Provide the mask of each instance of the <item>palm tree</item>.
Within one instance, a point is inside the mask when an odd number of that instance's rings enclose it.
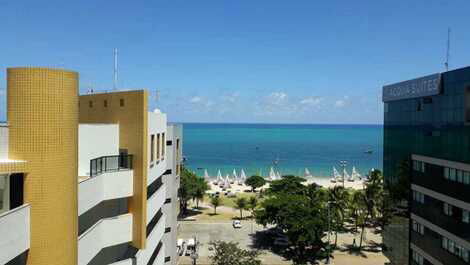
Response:
[[[199,201],[203,201],[206,191],[209,190],[209,186],[207,182],[204,178],[200,177],[197,177],[195,183],[195,189],[194,193],[193,198],[196,202],[196,208],[199,208]]]
[[[221,202],[219,197],[213,197],[211,200],[211,205],[213,206],[214,210],[214,215],[218,214],[216,212],[216,209],[219,205],[220,207]]]
[[[348,190],[341,186],[335,186],[329,190],[328,196],[331,203],[330,205],[331,215],[332,213],[333,226],[335,233],[335,241],[334,245],[337,245],[338,230],[344,230],[344,221],[349,198],[349,194]]]
[[[258,205],[258,199],[254,196],[253,196],[249,198],[248,205],[248,207],[250,210],[253,218],[254,215],[254,212],[256,208]]]
[[[240,210],[240,219],[244,219],[243,218],[242,212],[247,208],[247,200],[243,197],[239,198],[238,197],[235,201],[235,209],[236,209]]]

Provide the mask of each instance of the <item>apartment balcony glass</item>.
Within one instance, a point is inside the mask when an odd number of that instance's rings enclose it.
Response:
[[[123,170],[129,170],[133,168],[133,155],[115,155],[113,156],[104,156],[100,157],[90,160],[90,176],[95,176],[107,172],[113,172]]]
[[[30,248],[30,204],[24,204],[24,205],[0,214],[0,264],[5,264]]]

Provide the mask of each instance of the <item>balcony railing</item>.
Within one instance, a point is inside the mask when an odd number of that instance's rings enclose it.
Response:
[[[105,172],[109,172],[123,170],[129,170],[133,168],[133,155],[116,155],[114,156],[106,156],[100,157],[90,160],[90,176],[92,177],[101,174]]]

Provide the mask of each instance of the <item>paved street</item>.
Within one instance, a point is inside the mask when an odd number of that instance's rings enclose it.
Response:
[[[254,247],[254,241],[252,235],[258,231],[264,230],[263,227],[255,224],[250,221],[244,221],[242,229],[233,229],[231,222],[191,222],[181,222],[179,230],[178,238],[188,239],[195,236],[201,244],[199,250],[199,258],[197,264],[210,264],[209,257],[211,253],[209,249],[209,242],[218,240],[227,241],[233,241],[238,242],[241,248],[249,249]],[[381,253],[367,252],[363,252],[359,254],[349,252],[343,248],[343,251],[335,251],[334,255],[333,264],[342,265],[381,265],[388,261]],[[263,265],[282,265],[291,263],[280,256],[268,250],[263,250],[263,255],[260,256]],[[339,235],[338,245],[351,244],[353,235],[349,234]],[[181,257],[178,264],[192,264],[192,260],[188,257]],[[379,240],[380,236],[369,233],[368,240]]]

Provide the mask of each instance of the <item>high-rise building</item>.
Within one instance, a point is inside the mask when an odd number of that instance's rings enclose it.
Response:
[[[403,174],[410,176],[409,221],[404,225],[407,229],[400,229],[400,224],[392,224],[392,233],[384,233],[384,242],[389,250],[385,252],[393,264],[432,264],[461,265],[470,263],[470,101],[470,66],[447,72],[435,74],[383,87],[384,115],[384,176],[387,183],[396,183],[403,172],[403,165],[409,164],[409,171]]]
[[[150,112],[148,108],[148,93],[144,90],[78,95],[78,74],[70,71],[41,68],[13,68],[7,70],[7,122],[0,127],[0,264],[60,265],[109,264],[129,265],[176,264],[176,217],[178,210],[177,191],[179,184],[179,172],[182,154],[182,129],[180,125],[167,125],[166,114],[159,112]]]

